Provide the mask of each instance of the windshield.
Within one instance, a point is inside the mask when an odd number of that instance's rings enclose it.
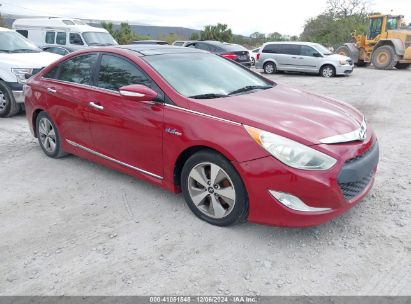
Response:
[[[16,32],[12,31],[0,31],[0,52],[12,53],[37,52],[42,51],[38,48],[31,42],[20,34]]]
[[[244,93],[253,89],[265,89],[273,87],[272,83],[261,78],[236,64],[217,55],[202,53],[193,53],[189,54],[169,54],[143,57],[175,90],[186,97],[203,96],[206,98],[215,98],[227,96],[231,93],[238,91]],[[246,90],[240,90],[246,88]]]
[[[331,55],[333,54],[329,49],[324,46],[320,44],[315,44],[315,47],[321,54],[326,55]]]
[[[88,46],[89,45],[117,45],[117,43],[114,39],[109,33],[99,32],[86,32],[82,33],[84,39]]]

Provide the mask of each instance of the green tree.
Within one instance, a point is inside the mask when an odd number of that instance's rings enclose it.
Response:
[[[301,40],[315,42],[330,46],[336,47],[344,43],[352,40],[351,33],[355,30],[359,33],[367,31],[368,19],[367,21],[368,9],[368,0],[327,0],[327,10],[319,15],[306,21],[303,32],[301,35]]]
[[[200,38],[200,34],[196,32],[193,32],[190,37],[190,40],[199,40]]]
[[[284,41],[288,39],[281,34],[277,32],[275,32],[270,34],[269,34],[267,38],[269,42],[270,41]]]
[[[202,41],[203,40],[215,40],[225,42],[229,42],[232,40],[233,36],[232,31],[228,26],[227,24],[223,24],[219,23],[216,25],[206,25],[200,35]]]
[[[174,33],[170,33],[168,34],[163,34],[159,35],[159,39],[165,41],[169,44],[171,44],[175,41],[180,40],[184,40],[187,38],[183,36]]]
[[[148,36],[140,35],[134,32],[131,27],[127,22],[122,22],[120,25],[119,29],[114,30],[114,25],[110,22],[103,22],[102,21],[101,26],[108,31],[119,44],[128,44],[132,42],[133,41],[149,39],[152,37]]]

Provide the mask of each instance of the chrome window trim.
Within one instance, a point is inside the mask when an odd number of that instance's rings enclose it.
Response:
[[[70,140],[66,139],[66,142],[71,145],[75,147],[79,148],[94,155],[98,156],[104,159],[109,160],[113,162],[121,165],[139,172],[150,176],[158,179],[163,180],[163,177],[150,172],[142,169],[123,162],[105,155],[83,146]]]
[[[200,112],[191,110],[189,109],[165,103],[165,106],[171,108],[184,111],[190,113],[213,119],[224,122],[232,124],[239,126],[243,125],[240,123],[229,120],[215,116]]]

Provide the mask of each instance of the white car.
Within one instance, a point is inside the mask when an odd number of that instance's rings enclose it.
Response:
[[[23,86],[27,78],[36,73],[49,64],[61,58],[60,55],[44,52],[39,49],[31,42],[15,31],[0,27],[0,117],[10,117],[19,113],[24,102]]]
[[[250,58],[253,66],[254,64],[255,66],[255,63],[257,59],[257,57],[256,59],[258,53],[259,53],[260,48],[254,48],[256,49],[249,50]]]

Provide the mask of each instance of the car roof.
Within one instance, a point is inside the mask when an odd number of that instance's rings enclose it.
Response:
[[[156,55],[167,54],[190,53],[208,53],[208,52],[201,50],[193,48],[181,47],[169,45],[158,45],[142,44],[138,45],[122,45],[107,47],[108,48],[124,49],[136,52],[142,56]]]
[[[272,44],[289,44],[304,45],[311,46],[316,45],[319,43],[309,42],[293,41],[275,41],[271,42],[267,42],[263,44],[265,45]]]

